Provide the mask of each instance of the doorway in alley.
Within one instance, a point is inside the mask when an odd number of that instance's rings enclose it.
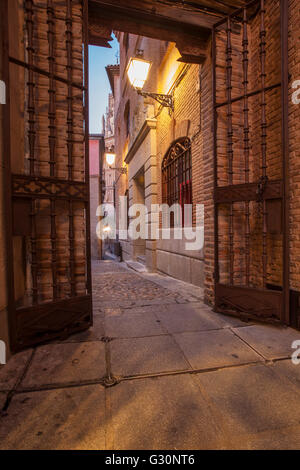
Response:
[[[6,1],[4,10],[9,28],[5,32],[5,55],[8,89],[5,125],[7,166],[10,170],[11,187],[8,180],[6,195],[9,207],[9,220],[6,229],[8,260],[10,336],[12,350],[17,351],[86,329],[92,324],[92,290],[91,275],[89,157],[88,44],[106,45],[114,25],[116,5],[102,9],[101,2],[44,0],[39,2],[32,0],[11,2]],[[145,32],[152,36],[164,39],[178,40],[190,37],[193,44],[208,38],[209,30],[205,27],[183,23],[179,29],[176,19],[162,19],[155,25],[149,23],[149,13],[139,20],[128,10],[128,25],[124,24],[125,15],[119,15],[120,23],[116,29],[128,30],[138,34],[140,26],[144,21]],[[160,27],[166,22],[166,30]]]
[[[240,315],[251,312],[264,319],[269,316],[252,305],[261,294],[268,313],[271,306],[276,312],[276,320],[288,323],[288,287],[286,179],[282,154],[277,158],[282,164],[283,176],[269,175],[266,169],[265,130],[267,125],[262,114],[260,124],[254,120],[263,141],[252,159],[253,180],[237,181],[234,176],[237,160],[232,164],[234,146],[241,138],[245,144],[239,159],[238,171],[244,176],[249,173],[243,159],[247,150],[247,126],[237,122],[239,134],[234,136],[233,108],[242,102],[245,106],[236,112],[246,120],[245,100],[261,99],[257,106],[264,110],[269,94],[276,93],[277,87],[265,77],[266,72],[254,70],[264,80],[260,89],[245,89],[247,78],[240,90],[232,76],[232,36],[242,44],[235,51],[246,68],[246,40],[243,34],[243,10],[234,11],[246,3],[241,0],[231,0],[230,6],[214,0],[211,7],[183,10],[177,5],[167,9],[150,0],[142,10],[138,1],[125,1],[77,0],[30,0],[6,2],[7,24],[5,58],[7,64],[8,102],[5,125],[7,165],[10,169],[11,182],[6,183],[10,217],[6,229],[8,260],[10,333],[12,350],[17,351],[88,329],[92,324],[92,302],[89,161],[89,45],[107,46],[113,30],[155,39],[166,43],[173,42],[179,52],[178,62],[185,65],[180,81],[186,77],[189,64],[205,64],[206,68],[195,86],[200,91],[205,88],[205,98],[201,113],[212,108],[210,52],[213,33],[214,69],[219,66],[215,46],[219,36],[222,47],[219,70],[225,71],[225,77],[220,78],[221,88],[227,90],[223,115],[216,77],[214,95],[215,175],[207,179],[208,189],[205,198],[208,222],[215,220],[215,244],[209,239],[205,261],[195,258],[194,264],[205,262],[208,298],[211,302],[216,291],[216,309]],[[258,220],[262,227],[256,238],[258,249],[253,245],[253,266],[261,261],[262,291],[258,285],[243,285],[249,268],[246,230],[244,235],[245,246],[236,248],[243,233],[240,228],[242,218],[247,228],[247,204],[257,205]],[[272,234],[272,249],[280,245],[282,264],[280,279],[268,274],[268,233]],[[264,53],[264,29],[259,20],[265,2],[251,2],[251,21],[257,24],[256,37],[260,38],[261,52],[258,62],[263,67]],[[211,125],[202,120],[203,139],[208,150],[202,171],[209,160],[211,168],[213,163]],[[178,125],[178,135],[173,134],[173,139],[185,137],[193,130],[191,141],[195,142],[201,129],[191,129],[186,119]],[[143,174],[133,173],[137,202],[145,201],[145,180]],[[136,257],[144,261],[146,246],[144,242],[136,247]],[[148,119],[143,133],[152,136],[155,126],[154,120]],[[235,266],[242,258],[246,261],[243,274],[235,274]],[[227,170],[219,189],[218,164]],[[227,152],[218,148],[218,131],[223,132],[219,142],[226,142]],[[278,212],[282,207],[282,221],[274,221],[270,215]],[[235,203],[242,210],[241,220],[235,221]],[[221,280],[223,266],[228,266],[229,279]],[[283,70],[280,84],[283,90],[286,82],[283,53]],[[241,303],[239,291],[231,296],[234,285],[243,289]],[[215,187],[215,202],[209,195],[213,193],[213,180]],[[201,155],[202,141],[194,158]],[[218,222],[223,216],[224,233]],[[244,306],[245,295],[252,301]],[[214,260],[216,264],[214,286],[213,277]],[[237,248],[239,256],[234,258],[233,253]],[[283,123],[282,135],[288,131]],[[222,204],[227,205],[222,216]],[[213,226],[206,232],[213,234]],[[282,97],[282,110],[286,108]],[[261,150],[263,160],[257,156]],[[259,225],[253,220],[257,232]],[[151,159],[157,154],[151,151]],[[284,140],[279,138],[279,147]]]

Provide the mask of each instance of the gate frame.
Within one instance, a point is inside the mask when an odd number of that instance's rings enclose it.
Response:
[[[283,283],[282,288],[282,313],[279,321],[288,325],[290,324],[290,298],[289,275],[289,167],[289,138],[288,119],[289,115],[288,104],[289,97],[288,92],[289,75],[288,70],[288,0],[280,0],[281,67],[281,81],[280,85],[281,93],[281,114],[282,150],[281,154],[282,170],[282,205],[283,219],[282,223],[283,229],[282,264]],[[219,210],[217,197],[218,185],[218,163],[217,134],[218,124],[216,91],[216,28],[227,19],[248,8],[252,5],[259,4],[259,0],[253,0],[248,2],[244,7],[238,9],[230,15],[226,16],[223,20],[215,24],[212,30],[212,96],[213,118],[213,157],[214,164],[213,168],[214,180],[214,288],[214,310],[219,312],[218,303],[219,263],[219,227],[218,216]],[[253,291],[262,292],[272,292],[272,291],[253,289]],[[247,289],[247,286],[233,286],[231,287],[243,288]],[[264,320],[264,318],[257,317],[256,320]]]
[[[13,313],[14,307],[14,287],[13,256],[12,212],[12,199],[11,176],[10,123],[10,73],[9,50],[9,23],[8,0],[0,0],[1,25],[3,28],[1,49],[3,56],[3,78],[6,88],[6,103],[4,107],[2,129],[3,148],[4,156],[4,165],[3,198],[3,205],[6,222],[4,231],[6,254],[5,260],[7,303],[8,318],[9,340],[10,342],[9,347],[12,352],[16,337],[16,317]]]
[[[6,240],[7,264],[6,268],[8,299],[8,322],[10,341],[10,349],[14,353],[59,337],[63,339],[74,333],[84,330],[93,325],[92,292],[90,230],[90,196],[89,173],[89,60],[88,52],[89,42],[88,17],[88,0],[82,0],[83,19],[82,23],[83,33],[83,46],[84,56],[82,84],[77,84],[54,74],[52,76],[55,81],[60,81],[82,90],[84,97],[83,117],[84,121],[84,150],[85,176],[83,182],[72,181],[85,188],[85,201],[82,195],[85,211],[86,266],[85,270],[86,282],[86,294],[82,296],[69,297],[44,303],[31,306],[43,312],[47,307],[50,311],[58,305],[61,309],[68,311],[68,302],[71,307],[77,302],[85,301],[90,315],[90,321],[84,321],[84,325],[67,328],[63,331],[59,329],[60,333],[53,332],[30,345],[29,343],[21,344],[18,337],[17,310],[14,289],[13,225],[13,184],[14,178],[27,175],[13,175],[11,171],[10,133],[10,89],[9,70],[10,64],[33,70],[35,73],[50,77],[49,71],[40,69],[27,63],[9,56],[9,33],[8,29],[9,21],[8,0],[0,0],[0,12],[4,21],[4,39],[2,47],[5,65],[3,79],[6,85],[6,99],[5,116],[3,127],[6,178],[4,184],[4,199],[6,214],[5,236]],[[56,177],[56,181],[68,182],[69,180]],[[31,309],[25,307],[23,311]],[[75,309],[75,316],[78,311]]]

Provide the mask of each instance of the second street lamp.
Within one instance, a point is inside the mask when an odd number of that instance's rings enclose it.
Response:
[[[105,157],[108,165],[111,170],[115,170],[122,174],[127,174],[127,169],[126,167],[116,168],[112,166],[115,164],[116,157],[116,154],[111,152],[106,152]]]

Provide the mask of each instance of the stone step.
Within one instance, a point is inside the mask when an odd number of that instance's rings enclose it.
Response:
[[[144,264],[137,261],[126,261],[126,265],[130,268],[137,272],[142,273],[149,272]]]
[[[145,255],[141,255],[137,257],[137,262],[138,262],[146,266],[146,257]]]
[[[120,257],[118,257],[109,251],[105,251],[104,259],[107,260],[111,260],[120,262]]]

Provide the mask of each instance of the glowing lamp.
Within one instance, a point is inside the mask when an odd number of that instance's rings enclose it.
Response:
[[[131,86],[135,89],[137,93],[145,98],[149,97],[155,100],[162,106],[170,108],[168,112],[174,111],[174,99],[173,94],[167,94],[155,93],[142,90],[147,79],[151,65],[151,62],[138,58],[131,58],[128,64],[127,69],[127,73]]]
[[[148,77],[149,71],[151,66],[151,62],[141,59],[135,58],[131,58],[128,65],[127,70],[127,74],[130,82],[133,87],[140,90],[142,89]]]
[[[106,161],[109,166],[110,166],[114,165],[116,157],[116,154],[114,153],[106,153]]]

